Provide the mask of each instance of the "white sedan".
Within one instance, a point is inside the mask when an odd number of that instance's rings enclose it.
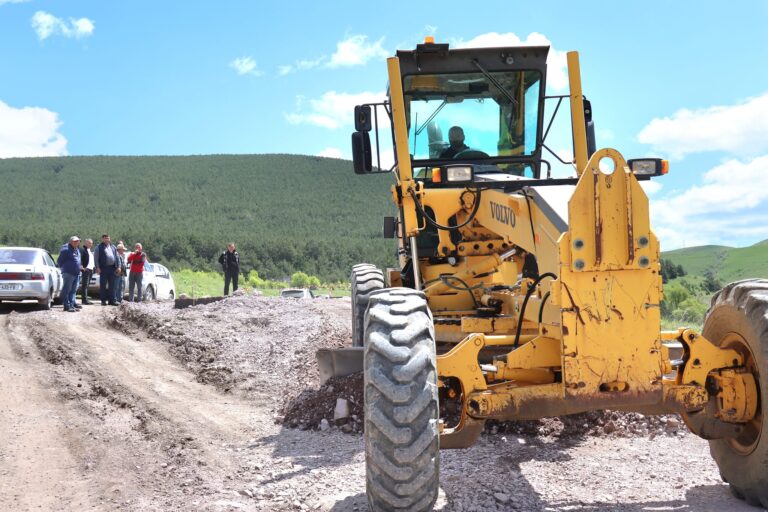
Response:
[[[35,300],[45,309],[51,309],[54,301],[59,298],[63,282],[61,272],[49,253],[44,249],[24,247],[0,247],[0,302],[9,301]]]
[[[142,300],[147,301],[174,299],[176,298],[175,284],[172,276],[169,270],[164,266],[160,264],[147,262],[144,266],[144,270],[142,278]],[[89,284],[89,292],[98,298],[100,277],[99,274],[94,273]],[[124,276],[124,288],[123,293],[125,299],[129,294],[129,281],[128,276]]]

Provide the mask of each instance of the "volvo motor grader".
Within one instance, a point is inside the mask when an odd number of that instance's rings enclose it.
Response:
[[[558,96],[546,95],[547,47],[453,49],[430,41],[388,59],[389,92],[386,102],[357,106],[352,140],[354,169],[358,174],[381,172],[379,131],[390,127],[395,154],[393,196],[399,215],[385,220],[385,234],[397,239],[399,268],[382,271],[367,263],[352,269],[353,343],[362,347],[365,391],[365,438],[368,501],[372,510],[430,510],[438,494],[439,448],[464,448],[475,443],[487,420],[526,420],[602,409],[681,414],[690,431],[710,441],[711,453],[735,494],[752,504],[768,506],[768,435],[761,437],[767,411],[761,399],[768,391],[768,281],[752,280],[731,283],[714,296],[701,333],[688,328],[661,331],[660,304],[663,296],[658,241],[649,223],[649,202],[639,182],[666,173],[667,162],[657,159],[626,160],[616,149],[595,149],[591,107],[582,93],[578,53],[567,53],[569,92]],[[551,178],[548,158],[560,158],[546,146],[552,120],[563,103],[569,105],[574,158],[571,178]],[[565,221],[544,199],[548,190],[572,188]]]

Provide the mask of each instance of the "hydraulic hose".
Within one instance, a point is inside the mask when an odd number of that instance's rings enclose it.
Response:
[[[549,277],[553,279],[557,279],[557,277],[554,273],[548,272],[537,277],[529,288],[525,296],[521,309],[514,342],[513,349],[518,347],[521,334],[524,315],[528,302],[534,291],[540,282],[545,278]]]
[[[475,201],[473,208],[468,217],[462,224],[455,226],[443,226],[429,216],[419,201],[415,191],[410,192],[416,206],[421,214],[429,224],[437,229],[441,230],[454,231],[467,225],[473,220],[479,209],[480,203],[480,198],[482,189],[478,188],[472,191],[475,193]]]

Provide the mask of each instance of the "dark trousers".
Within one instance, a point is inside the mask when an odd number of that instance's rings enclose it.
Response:
[[[107,303],[114,304],[115,277],[116,278],[115,272],[116,268],[113,266],[108,267],[102,267],[100,277],[100,299],[102,303]]]
[[[229,270],[229,269],[225,271],[225,275],[224,296],[228,295],[230,280],[232,283],[233,293],[238,289],[238,285],[239,269],[235,270]]]
[[[82,273],[81,278],[82,282],[81,291],[81,302],[86,303],[89,301],[88,296],[88,287],[94,270],[86,269]]]

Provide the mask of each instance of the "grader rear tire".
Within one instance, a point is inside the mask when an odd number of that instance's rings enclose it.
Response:
[[[363,347],[364,333],[364,319],[370,295],[384,287],[384,277],[382,271],[372,264],[361,263],[354,266],[350,277],[351,285],[352,319],[352,346]]]
[[[439,451],[437,373],[433,320],[423,293],[405,288],[391,288],[372,294],[366,317],[366,340],[364,353],[366,478],[368,503],[373,512],[396,511],[408,511],[415,512],[431,510],[437,498],[439,479]]]
[[[733,348],[744,355],[746,364],[758,383],[758,392],[761,397],[755,418],[747,424],[738,437],[710,441],[710,451],[718,466],[724,480],[728,482],[734,495],[752,505],[768,507],[768,432],[763,432],[763,425],[768,425],[768,404],[762,400],[768,396],[768,280],[757,279],[741,281],[729,284],[714,296],[704,321],[703,336],[717,345]]]

